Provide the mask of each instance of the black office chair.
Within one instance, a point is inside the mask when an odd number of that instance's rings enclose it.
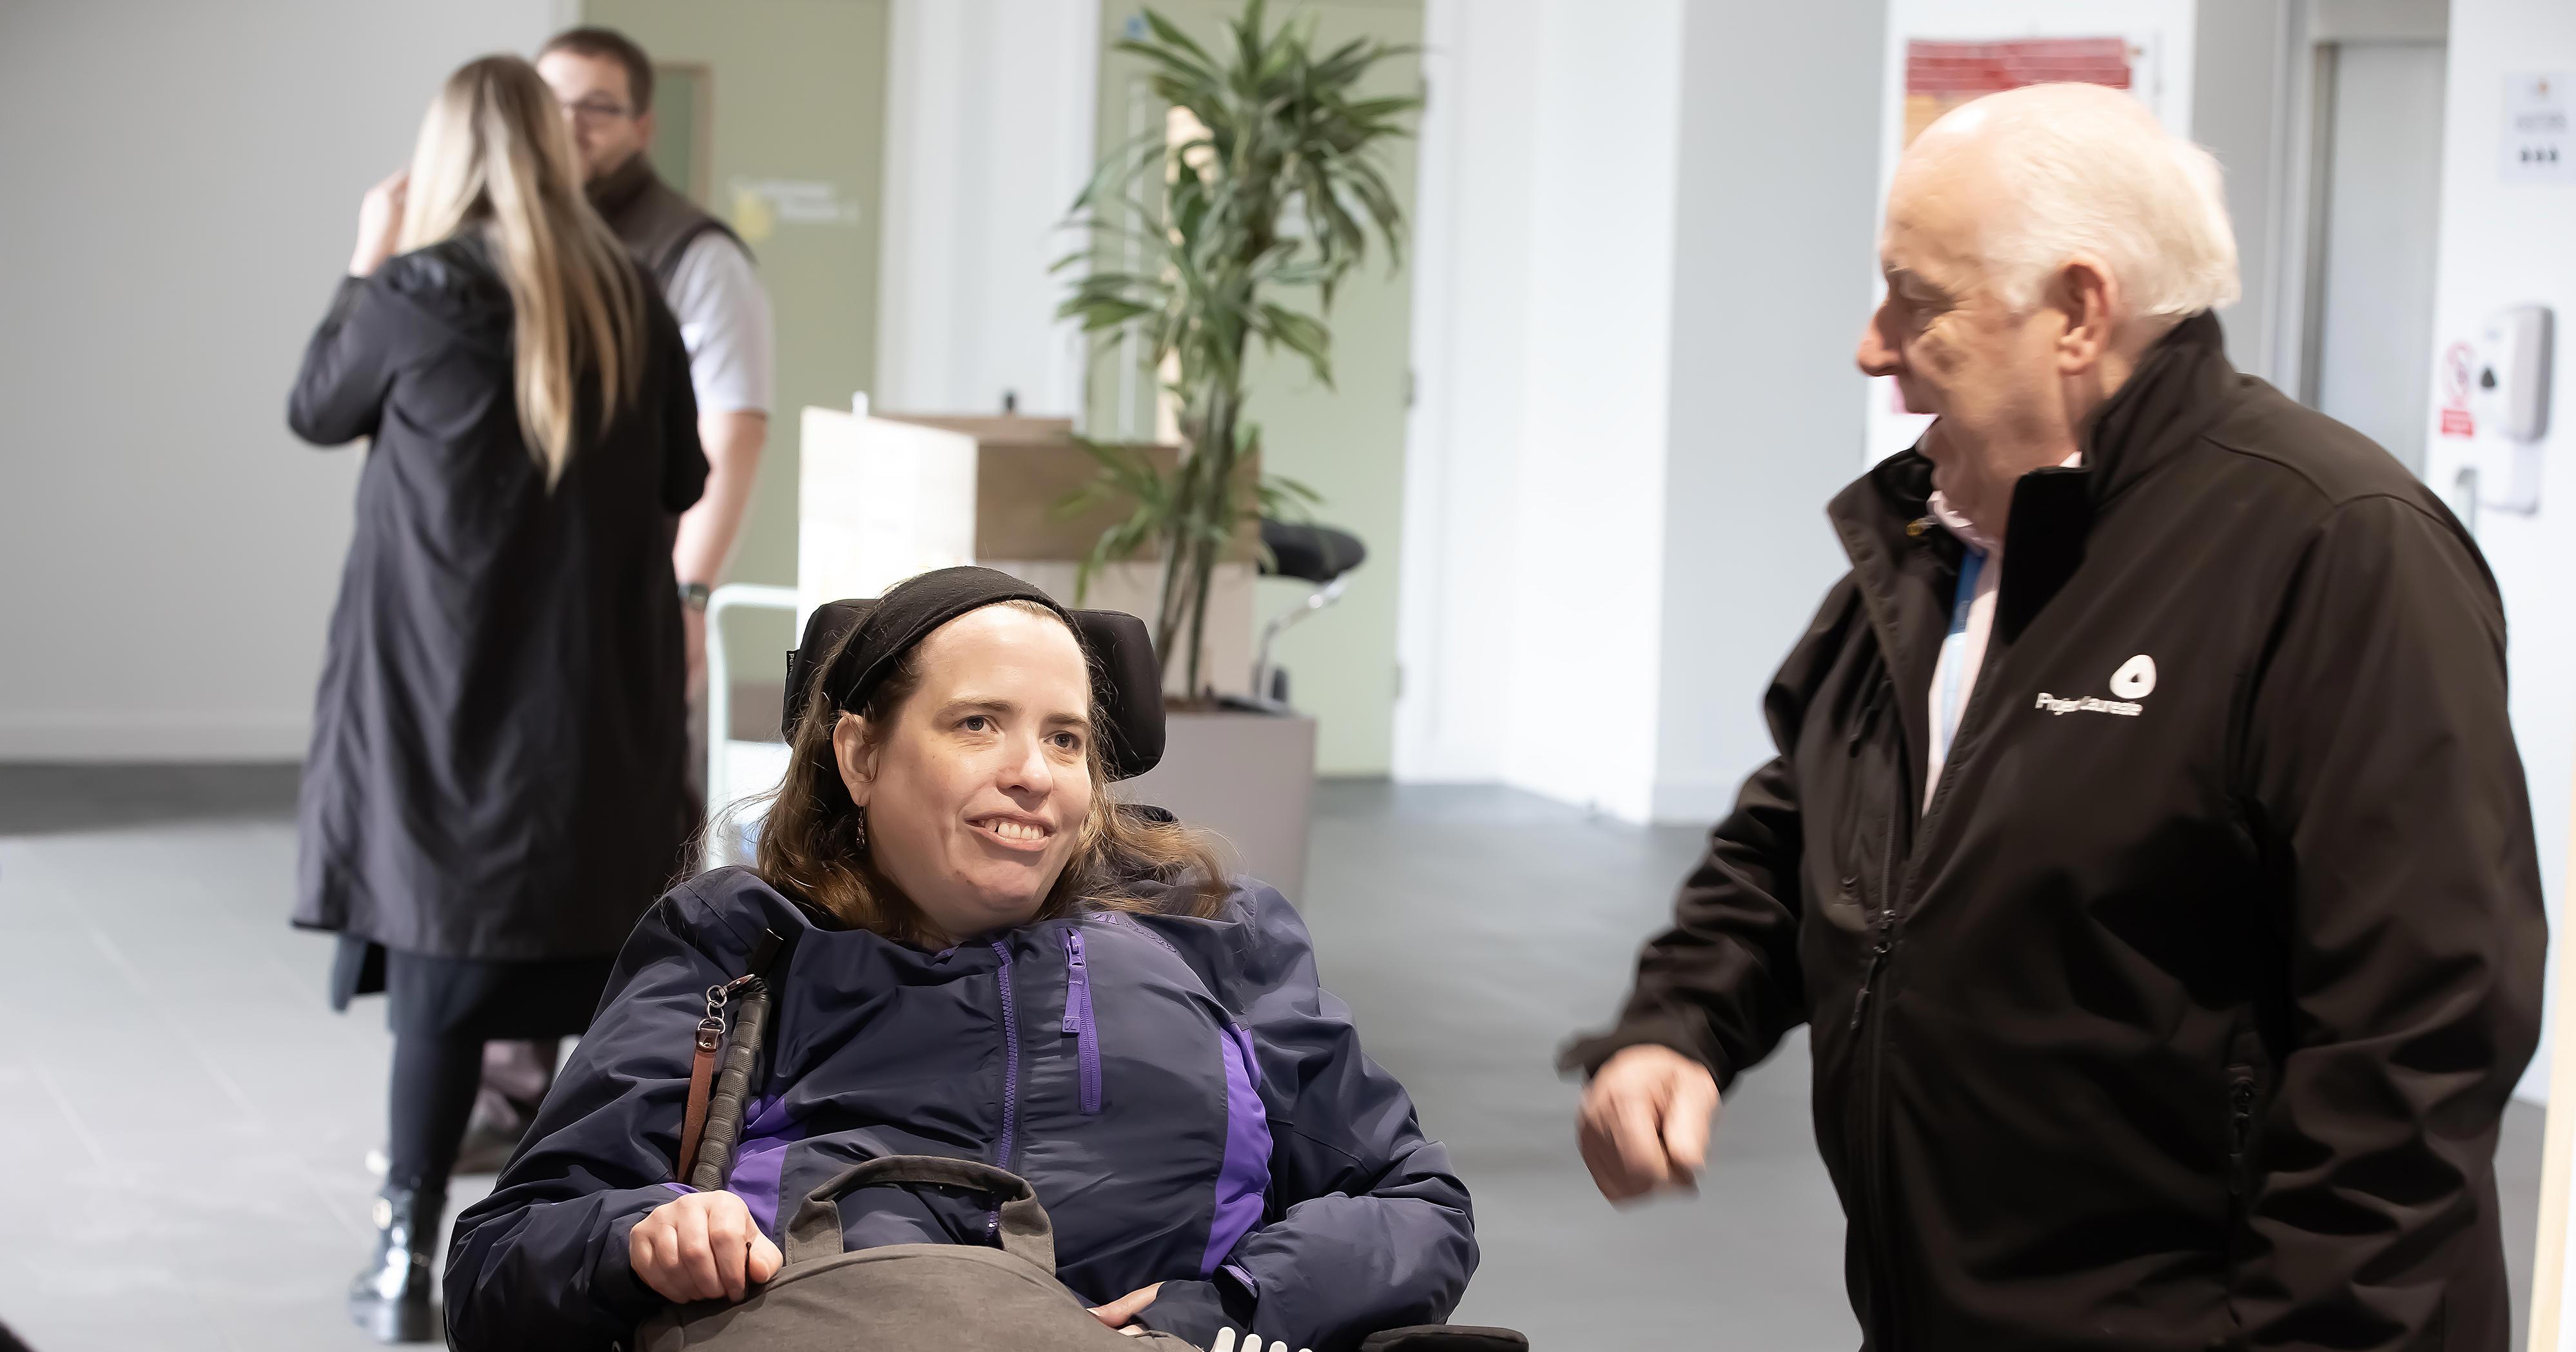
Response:
[[[1288,703],[1287,673],[1271,666],[1272,642],[1283,630],[1340,600],[1351,574],[1366,558],[1365,545],[1354,535],[1332,527],[1262,518],[1260,531],[1265,553],[1259,568],[1261,575],[1300,579],[1315,584],[1316,589],[1299,605],[1273,620],[1262,633],[1250,685],[1256,696],[1282,708]]]

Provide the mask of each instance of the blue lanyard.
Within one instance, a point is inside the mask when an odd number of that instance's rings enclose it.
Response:
[[[1943,761],[1947,759],[1961,713],[1958,696],[1962,668],[1966,663],[1965,644],[1973,604],[1986,556],[1972,548],[1964,551],[1954,600],[1953,613],[1941,656],[1943,672],[1940,705],[1932,732],[1937,741],[1937,757]]]

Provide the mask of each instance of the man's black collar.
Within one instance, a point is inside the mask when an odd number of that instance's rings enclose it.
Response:
[[[2223,330],[2213,313],[2204,311],[2183,320],[2151,346],[2129,378],[2093,417],[2085,436],[2083,461],[2075,468],[2049,467],[2026,474],[2015,485],[2006,525],[2007,559],[1998,594],[1997,627],[2009,644],[2081,564],[2093,519],[2111,500],[2174,454],[2223,414],[2238,378],[2224,354]],[[1828,512],[1863,582],[1926,547],[1942,547],[1942,533],[1926,526],[1933,468],[1918,446],[1882,462],[1836,497]]]
[[[2143,476],[2216,420],[2223,411],[2237,375],[2225,356],[2223,331],[2213,312],[2204,311],[2188,317],[2148,349],[2129,378],[2093,416],[2085,441],[2083,468],[2090,472],[2095,504],[2106,501]]]

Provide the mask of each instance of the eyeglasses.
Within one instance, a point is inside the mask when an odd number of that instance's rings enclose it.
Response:
[[[610,121],[624,119],[633,115],[633,110],[622,104],[602,100],[586,99],[579,102],[565,105],[564,110],[567,115],[583,121]]]

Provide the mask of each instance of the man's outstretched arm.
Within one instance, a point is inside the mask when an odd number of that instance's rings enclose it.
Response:
[[[1804,1005],[1796,953],[1800,827],[1792,773],[1784,755],[1750,776],[1732,813],[1711,830],[1709,849],[1677,896],[1673,925],[1644,946],[1631,992],[1615,1028],[1567,1047],[1560,1066],[1592,1074],[1577,1126],[1579,1146],[1598,1187],[1613,1201],[1629,1200],[1665,1187],[1691,1188],[1704,1159],[1710,1124],[1723,1084],[1763,1056],[1801,1018]]]

